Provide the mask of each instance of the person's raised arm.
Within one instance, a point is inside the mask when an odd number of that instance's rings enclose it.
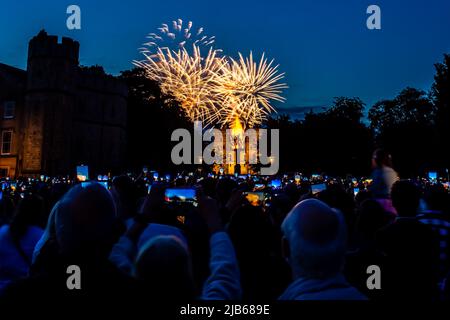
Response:
[[[218,208],[217,203],[214,199],[200,195],[199,197],[199,211],[206,223],[210,234],[210,274],[203,287],[202,299],[207,300],[237,300],[241,298],[240,272],[233,245],[228,235],[224,232]]]

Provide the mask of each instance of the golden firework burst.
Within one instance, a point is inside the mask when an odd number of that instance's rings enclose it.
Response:
[[[218,94],[222,96],[223,105],[220,109],[222,124],[232,124],[237,116],[245,127],[253,127],[262,123],[272,111],[276,111],[270,101],[277,101],[284,102],[285,100],[281,95],[283,89],[288,87],[285,83],[280,83],[280,80],[284,78],[284,73],[278,73],[278,65],[274,66],[272,59],[269,63],[264,54],[261,57],[259,63],[255,62],[251,53],[246,59],[241,53],[238,60],[230,58],[224,69],[222,69],[223,74],[219,79],[219,83],[215,88]]]
[[[246,127],[254,127],[260,125],[274,109],[272,101],[284,102],[285,99],[281,96],[282,90],[288,87],[279,81],[284,78],[284,73],[278,73],[278,65],[273,66],[273,59],[269,62],[263,53],[259,62],[254,61],[252,52],[246,59],[240,52],[237,60],[220,55],[222,50],[212,48],[216,37],[203,35],[204,29],[200,27],[196,32],[192,32],[193,25],[190,21],[183,30],[183,20],[179,19],[173,22],[173,29],[169,28],[168,24],[162,24],[158,34],[154,33],[149,34],[150,41],[146,43],[141,51],[146,58],[142,61],[134,61],[135,65],[144,68],[148,77],[158,82],[163,92],[172,96],[176,99],[188,117],[193,121],[201,121],[206,125],[215,125],[231,127],[237,118]],[[206,57],[201,55],[207,51]]]

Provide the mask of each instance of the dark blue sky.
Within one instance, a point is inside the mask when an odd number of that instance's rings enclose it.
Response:
[[[433,81],[434,63],[442,60],[443,53],[450,52],[450,0],[333,0],[226,0],[193,1],[165,0],[139,1],[127,0],[91,1],[77,0],[69,2],[44,0],[32,1],[14,1],[0,0],[0,62],[22,68],[26,67],[27,41],[43,27],[51,34],[68,36],[79,40],[81,45],[80,58],[82,65],[100,64],[107,72],[115,74],[132,67],[131,60],[140,58],[137,49],[145,39],[147,33],[152,32],[164,22],[169,22],[177,18],[193,21],[196,26],[202,25],[209,35],[216,35],[218,47],[223,48],[226,54],[234,56],[239,52],[246,54],[251,50],[258,55],[263,52],[280,64],[280,69],[286,73],[286,81],[290,88],[285,93],[287,101],[283,107],[321,106],[329,104],[334,96],[358,96],[369,105],[383,98],[393,98],[403,87],[412,86],[427,90]],[[380,5],[382,12],[382,30],[369,31],[366,27],[366,8],[371,4]],[[71,4],[80,5],[82,14],[82,29],[70,31],[66,27],[66,7]]]

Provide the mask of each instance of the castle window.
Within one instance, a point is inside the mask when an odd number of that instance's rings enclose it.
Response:
[[[7,101],[4,103],[3,114],[3,119],[13,119],[15,116],[15,101]]]
[[[2,134],[1,155],[7,155],[11,153],[12,139],[13,131],[11,130],[4,130],[3,129]]]

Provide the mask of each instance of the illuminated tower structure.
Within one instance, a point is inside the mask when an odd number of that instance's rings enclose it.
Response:
[[[256,172],[250,163],[251,156],[256,156],[251,153],[258,151],[251,149],[248,137],[245,136],[245,131],[238,117],[237,116],[231,129],[231,140],[232,146],[231,150],[227,150],[226,145],[226,138],[223,142],[224,168],[224,174],[236,174],[241,175],[252,174],[256,174]],[[238,148],[245,152],[239,156],[238,154]],[[243,163],[240,164],[237,160],[238,156],[240,157]],[[223,131],[223,136],[226,137],[226,128]],[[258,137],[258,129],[255,129],[257,135]]]

